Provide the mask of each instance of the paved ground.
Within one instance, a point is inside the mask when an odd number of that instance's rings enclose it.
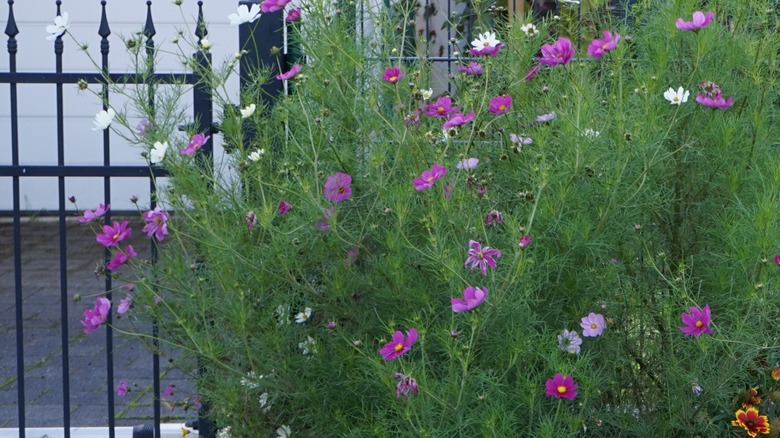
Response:
[[[125,380],[132,390],[124,398],[117,397],[114,410],[118,426],[133,426],[149,422],[152,417],[152,354],[139,342],[127,336],[114,332],[114,382],[107,382],[106,327],[86,336],[79,321],[83,318],[83,311],[94,303],[94,298],[87,298],[75,304],[72,299],[75,294],[87,295],[101,293],[105,281],[93,274],[97,264],[102,260],[103,252],[89,227],[75,222],[66,224],[68,282],[67,317],[70,376],[70,417],[72,426],[104,426],[108,424],[109,413],[107,392],[114,389],[120,380]],[[25,370],[24,376],[26,423],[28,427],[60,426],[64,425],[63,398],[63,373],[58,222],[50,219],[26,220],[22,225],[22,261],[24,358]],[[16,311],[12,223],[0,222],[0,427],[18,427],[18,383],[17,378]],[[175,385],[174,395],[168,401],[182,401],[192,394],[192,387],[178,371],[169,369],[167,357],[161,357],[161,385],[163,389],[170,383]],[[162,411],[163,418],[171,421],[195,418],[196,412],[163,406]],[[142,257],[149,257],[140,250],[150,246],[136,223],[132,244]],[[117,327],[127,327],[128,321],[117,321]]]

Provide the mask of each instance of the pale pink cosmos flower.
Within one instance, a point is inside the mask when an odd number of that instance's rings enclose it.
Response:
[[[392,375],[394,378],[398,378],[402,379],[398,383],[396,389],[396,395],[399,400],[403,394],[406,400],[408,400],[410,394],[417,396],[419,390],[418,385],[415,379],[410,376],[405,375],[401,373],[395,373]]]
[[[471,157],[473,158],[466,158],[460,161],[456,164],[456,168],[460,170],[469,169],[473,169],[477,166],[479,162],[479,158],[475,158]]]
[[[405,116],[404,121],[405,126],[407,129],[410,125],[414,125],[415,127],[419,126],[420,118],[420,109],[415,109],[417,110],[412,111]]]
[[[290,11],[289,12],[285,19],[285,21],[290,22],[296,22],[300,20],[301,14],[301,7],[297,7]]]
[[[714,17],[714,12],[708,12],[705,14],[700,11],[695,11],[692,15],[692,21],[686,21],[682,18],[678,18],[675,24],[678,30],[686,31],[697,30],[701,28],[705,27],[710,24],[710,23]]]
[[[109,271],[113,271],[126,264],[128,260],[132,257],[136,257],[137,255],[132,246],[128,245],[124,251],[120,250],[115,252],[111,260],[107,263],[106,268]]]
[[[459,65],[459,71],[467,75],[482,75],[484,72],[484,68],[480,63],[472,61],[465,65]]]
[[[84,327],[84,333],[88,334],[98,329],[106,320],[109,314],[111,306],[111,302],[105,297],[98,297],[93,308],[85,309],[84,314],[84,318],[81,323]]]
[[[459,313],[475,309],[478,306],[484,301],[487,296],[489,290],[485,287],[474,287],[470,286],[463,290],[463,299],[459,298],[451,298],[451,305],[453,313]]]
[[[564,398],[570,400],[572,400],[578,395],[576,390],[578,386],[573,380],[573,378],[569,375],[564,376],[559,373],[556,373],[553,378],[546,381],[546,396],[551,397],[560,398],[558,399]]]
[[[121,380],[117,386],[116,389],[116,394],[120,397],[124,397],[127,393],[129,390],[127,383],[123,380]]]
[[[616,31],[614,34],[608,31],[603,31],[603,39],[594,39],[587,48],[588,54],[596,58],[601,58],[606,53],[615,49],[620,38],[620,36]]]
[[[160,207],[158,206],[151,210],[143,213],[146,224],[142,230],[150,239],[153,235],[158,242],[162,242],[168,234],[167,222],[169,218],[168,213]]]
[[[118,246],[118,243],[130,237],[132,233],[132,229],[128,227],[128,221],[124,221],[120,223],[115,220],[112,225],[103,225],[103,233],[96,235],[96,241],[106,247]]]
[[[537,59],[540,64],[552,65],[567,64],[571,61],[575,53],[574,49],[570,40],[564,37],[560,37],[553,45],[545,44],[541,47],[541,51],[542,57],[538,58]]]
[[[203,148],[210,138],[211,137],[200,133],[194,134],[186,148],[180,150],[181,153],[185,155],[192,155],[199,151],[199,150]]]
[[[423,114],[434,117],[447,118],[451,114],[456,112],[461,108],[457,107],[453,107],[451,98],[448,96],[441,96],[434,103],[430,103],[424,106],[422,109]]]
[[[528,69],[524,78],[525,81],[530,81],[535,78],[538,73],[540,72],[542,67],[541,64],[535,64]]]
[[[283,9],[291,0],[265,0],[260,4],[260,8],[263,13],[270,13],[278,11]]]
[[[389,361],[398,358],[411,349],[412,345],[416,342],[418,335],[416,328],[410,328],[407,332],[406,338],[401,331],[395,331],[392,337],[392,341],[384,345],[378,352],[383,356],[385,361]]]
[[[681,313],[681,319],[685,326],[677,327],[687,336],[692,335],[698,337],[703,333],[710,334],[714,332],[709,328],[710,322],[710,309],[708,304],[702,309],[695,307],[689,307],[690,313]]]
[[[491,210],[486,216],[484,222],[486,226],[494,225],[502,223],[504,219],[502,213],[496,210]]]
[[[580,325],[583,330],[583,337],[597,337],[601,335],[606,327],[606,323],[604,317],[600,314],[596,314],[591,312],[588,316],[582,318]]]
[[[78,223],[87,223],[93,221],[102,217],[110,210],[110,204],[99,204],[98,208],[93,211],[89,210],[85,210],[82,216],[78,218]]]
[[[339,203],[343,201],[348,200],[351,196],[352,191],[350,186],[352,179],[350,175],[338,172],[328,177],[324,185],[323,194],[327,200],[335,203]]]
[[[132,306],[132,301],[133,299],[132,294],[128,293],[125,297],[121,299],[119,304],[117,307],[117,314],[122,315],[126,313]]]
[[[298,64],[294,64],[290,69],[289,71],[280,74],[276,76],[277,81],[278,80],[289,80],[295,77],[302,70],[302,66]]]
[[[139,137],[146,137],[148,134],[152,126],[152,124],[149,120],[145,119],[141,119],[135,127],[136,133]]]
[[[526,248],[531,245],[531,240],[530,235],[526,234],[520,238],[518,242],[518,245],[522,248]]]
[[[511,108],[512,104],[512,97],[509,95],[500,95],[492,98],[490,103],[488,109],[491,113],[498,115],[504,114]]]
[[[443,125],[443,129],[447,130],[453,127],[465,125],[473,120],[476,114],[473,111],[467,114],[457,113],[450,115],[447,121]]]
[[[555,119],[556,117],[556,113],[554,112],[544,114],[536,116],[536,122],[543,123],[549,122]]]
[[[287,202],[283,200],[279,203],[277,207],[277,211],[280,216],[282,216],[288,213],[291,209],[291,205]]]
[[[386,69],[383,75],[383,80],[391,84],[395,84],[399,81],[405,76],[405,72],[402,72],[399,67],[391,67]]]
[[[324,210],[324,215],[319,221],[315,223],[315,226],[324,231],[328,231],[330,229],[329,218],[332,216],[334,209],[330,207]]]
[[[520,145],[529,145],[533,143],[533,139],[530,137],[525,137],[512,133],[510,133],[510,140],[513,144]]]
[[[447,169],[439,164],[434,163],[431,170],[426,170],[422,172],[420,177],[413,180],[414,185],[416,190],[419,191],[432,187],[435,183],[437,181],[447,173]]]
[[[482,247],[479,242],[470,239],[469,246],[468,257],[463,266],[467,268],[470,262],[472,271],[478,266],[483,275],[487,275],[487,267],[489,266],[495,270],[497,266],[495,258],[501,258],[502,254],[499,250],[491,248],[488,246]]]

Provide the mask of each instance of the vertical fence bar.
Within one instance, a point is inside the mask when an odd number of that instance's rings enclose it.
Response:
[[[112,322],[113,316],[109,311],[106,322],[106,352],[108,428],[109,438],[115,438],[115,423],[114,374],[114,363],[113,356],[114,348]],[[101,38],[100,50],[101,54],[101,72],[105,78],[101,90],[102,107],[104,111],[109,109],[109,87],[107,82],[109,73],[108,58],[110,45],[108,39],[110,32],[105,9],[106,0],[102,0],[101,20],[98,34]],[[107,127],[103,132],[103,164],[107,167],[111,166],[110,153],[110,131]],[[111,176],[106,176],[103,181],[104,187],[104,205],[109,205],[111,201]],[[112,303],[112,291],[113,285],[111,273],[106,270],[105,275],[105,284],[106,298]],[[104,253],[106,262],[110,261],[111,253],[107,247]],[[110,223],[110,209],[105,216],[106,223]]]
[[[276,54],[271,53],[273,47],[282,48],[284,44],[283,33],[284,21],[283,10],[271,13],[262,14],[260,18],[253,23],[242,24],[239,28],[239,47],[248,52],[241,57],[239,65],[240,87],[242,91],[250,87],[257,87],[261,89],[259,106],[269,109],[283,91],[283,81],[273,81],[257,84],[257,72],[261,69],[269,69],[272,77],[288,68],[281,50]],[[252,1],[242,0],[237,3],[249,7],[260,1]]]
[[[59,241],[60,296],[61,324],[62,372],[63,404],[63,426],[64,438],[70,438],[70,390],[69,367],[68,312],[67,244],[66,233],[65,176],[58,176],[58,207]],[[63,84],[59,82],[56,86],[56,113],[57,135],[57,163],[59,167],[64,167],[64,121]],[[56,73],[60,74],[63,70],[63,55],[64,43],[60,34],[55,40],[55,53]],[[57,0],[56,4],[57,8],[57,15],[61,15],[61,1]]]
[[[17,373],[17,399],[19,434],[19,438],[24,438],[26,434],[25,409],[25,403],[23,313],[22,276],[20,205],[20,176],[12,176],[14,263],[15,300],[15,318]],[[10,88],[11,143],[12,155],[12,166],[19,166],[18,110],[17,84],[12,82]],[[16,73],[16,54],[18,50],[17,42],[15,37],[19,32],[15,22],[13,10],[14,0],[8,0],[9,12],[5,33],[8,37],[7,48],[9,56],[9,73]]]

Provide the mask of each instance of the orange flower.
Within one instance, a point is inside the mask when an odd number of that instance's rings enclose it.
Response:
[[[773,379],[777,381],[780,380],[780,365],[778,365],[774,367],[771,372],[771,376]]]
[[[750,406],[746,411],[740,410],[735,411],[736,419],[731,421],[732,426],[741,427],[745,429],[750,437],[756,437],[759,433],[764,434],[769,434],[770,428],[767,416],[759,416],[758,410]]]

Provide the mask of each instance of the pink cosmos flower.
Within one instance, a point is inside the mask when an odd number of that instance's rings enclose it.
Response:
[[[323,217],[317,222],[315,224],[318,228],[324,231],[328,231],[330,229],[329,218],[331,217],[334,210],[333,208],[329,207],[324,210],[324,217]]]
[[[354,247],[350,249],[347,252],[346,258],[344,259],[344,263],[346,266],[350,266],[354,264],[358,256],[360,251],[358,247]]]
[[[471,157],[473,158],[466,158],[460,161],[456,164],[456,168],[460,170],[469,169],[473,169],[478,165],[479,161],[479,159],[475,158]]]
[[[440,96],[436,101],[436,102],[425,105],[422,109],[423,114],[434,117],[447,118],[451,114],[455,112],[461,108],[457,107],[453,107],[451,98],[448,96]]]
[[[403,72],[397,67],[391,67],[386,69],[383,75],[383,80],[389,83],[394,84],[401,80],[405,76],[405,72]]]
[[[459,65],[459,69],[461,73],[468,75],[482,75],[484,72],[484,68],[480,63],[472,61],[465,65]]]
[[[560,37],[554,45],[544,44],[541,48],[542,57],[537,59],[540,64],[551,65],[568,64],[572,59],[575,52],[571,42],[568,38]]]
[[[690,313],[681,313],[681,319],[685,326],[677,327],[687,336],[692,335],[698,337],[703,333],[710,334],[713,332],[709,327],[710,321],[710,309],[708,304],[702,309],[694,307],[689,307]]]
[[[414,185],[416,190],[419,191],[432,187],[435,183],[437,181],[447,173],[447,169],[439,164],[434,163],[431,170],[426,170],[422,172],[420,177],[413,180]]]
[[[447,184],[444,188],[444,194],[445,200],[449,201],[451,199],[452,195],[452,190],[450,186],[448,185]]]
[[[552,113],[548,113],[537,116],[535,120],[540,123],[545,123],[553,120],[557,117],[555,112],[550,112]]]
[[[405,116],[404,121],[405,126],[407,129],[410,125],[419,126],[420,118],[420,109],[415,109],[417,110],[412,111]]]
[[[509,95],[503,95],[492,98],[488,108],[491,113],[498,115],[504,114],[512,107],[512,97]]]
[[[153,235],[158,242],[162,242],[168,234],[167,223],[169,217],[168,213],[158,206],[151,210],[144,213],[143,214],[146,224],[142,230],[150,239]]]
[[[529,81],[535,78],[538,73],[540,72],[542,67],[541,64],[535,64],[528,69],[525,77],[524,78],[525,81]]]
[[[474,287],[470,286],[463,290],[463,299],[457,298],[451,298],[451,305],[453,313],[459,313],[475,309],[478,306],[484,301],[488,293],[488,289],[485,287]]]
[[[168,384],[162,394],[162,397],[167,398],[173,397],[175,385],[171,384]]]
[[[729,97],[726,101],[720,93],[714,97],[709,97],[702,94],[696,95],[696,102],[704,106],[713,108],[726,109],[730,108],[733,104],[733,97]]]
[[[287,202],[283,200],[279,203],[277,207],[277,211],[280,216],[282,216],[288,213],[291,209],[291,205]]]
[[[132,229],[128,227],[128,222],[124,221],[121,223],[114,221],[112,226],[106,225],[103,226],[103,233],[96,236],[96,241],[106,247],[118,246],[118,243],[130,237],[132,233]]]
[[[285,21],[290,22],[296,22],[300,20],[301,14],[301,9],[302,8],[298,7],[290,11],[285,19]]]
[[[283,9],[291,0],[264,0],[260,5],[262,13],[269,13],[278,11]]]
[[[117,386],[116,389],[116,394],[120,397],[124,397],[127,393],[129,391],[127,383],[123,380],[121,380]]]
[[[104,297],[97,297],[94,308],[85,309],[84,314],[84,319],[80,322],[84,327],[84,333],[88,334],[98,329],[105,321],[110,311],[111,305],[110,301]]]
[[[546,381],[546,397],[565,398],[572,401],[577,395],[576,390],[578,386],[573,380],[573,378],[569,375],[564,376],[559,373],[556,373],[553,378]]]
[[[401,331],[395,331],[392,337],[392,341],[384,345],[378,352],[383,356],[385,361],[389,361],[398,358],[411,349],[411,346],[416,342],[418,335],[416,328],[410,328],[407,332],[407,337],[405,337]]]
[[[780,254],[776,254],[774,257],[774,259],[779,268],[780,266]]]
[[[600,58],[607,52],[614,50],[617,46],[620,36],[616,31],[614,34],[608,31],[603,32],[604,39],[594,39],[587,48],[588,54],[596,58]]]
[[[128,311],[132,306],[132,302],[133,298],[131,294],[128,293],[125,297],[121,299],[119,304],[117,307],[117,314],[122,315]]]
[[[475,116],[475,112],[471,112],[467,114],[458,113],[452,114],[448,119],[443,125],[443,129],[447,130],[453,127],[465,125],[473,120]]]
[[[499,211],[495,210],[491,210],[486,216],[484,221],[486,226],[488,226],[502,223],[504,219],[503,220],[503,216]]]
[[[193,136],[191,140],[188,144],[186,148],[180,150],[181,153],[185,155],[193,155],[203,147],[210,138],[210,137],[203,134],[198,133]]]
[[[496,262],[494,258],[501,258],[502,254],[501,251],[486,246],[483,248],[478,241],[470,240],[469,245],[468,257],[463,267],[468,267],[469,263],[471,263],[471,268],[472,272],[478,265],[483,275],[487,275],[487,265],[496,270]]]
[[[530,137],[524,137],[511,133],[510,134],[510,140],[513,144],[520,145],[528,145],[533,143],[533,139]]]
[[[526,234],[519,239],[518,244],[521,248],[526,248],[531,245],[531,240],[530,235]]]
[[[398,378],[402,379],[398,383],[396,389],[396,395],[399,400],[402,394],[406,397],[406,400],[408,400],[410,392],[414,395],[418,395],[419,388],[417,383],[415,379],[410,376],[405,375],[401,373],[395,373],[392,375],[394,378]]]
[[[152,124],[149,120],[145,119],[141,119],[135,127],[136,133],[139,137],[145,137],[148,135],[149,131],[152,126]]]
[[[123,252],[120,250],[114,253],[111,260],[106,264],[106,270],[113,271],[125,264],[132,257],[136,257],[137,255],[132,246],[128,245]]]
[[[326,199],[331,202],[338,203],[350,199],[352,191],[350,185],[352,180],[350,175],[338,172],[328,177],[324,185],[323,193]]]
[[[293,78],[301,71],[302,67],[302,66],[298,64],[294,64],[290,69],[290,70],[284,73],[282,73],[276,76],[277,81],[278,80],[289,80]]]
[[[692,21],[686,21],[682,18],[678,18],[676,22],[676,29],[684,31],[697,30],[701,28],[705,27],[710,24],[710,23],[714,17],[714,12],[707,12],[706,15],[700,11],[695,11],[692,16]]]
[[[496,57],[499,51],[505,44],[501,43],[494,46],[487,45],[481,48],[469,48],[469,53],[472,57],[487,56]]]
[[[597,337],[601,335],[606,327],[606,323],[604,317],[600,314],[596,314],[591,312],[588,316],[582,318],[580,325],[583,330],[583,337]]]
[[[102,217],[110,210],[110,204],[105,205],[100,203],[98,207],[93,211],[89,210],[85,210],[82,216],[78,218],[78,223],[87,223],[93,221]]]

